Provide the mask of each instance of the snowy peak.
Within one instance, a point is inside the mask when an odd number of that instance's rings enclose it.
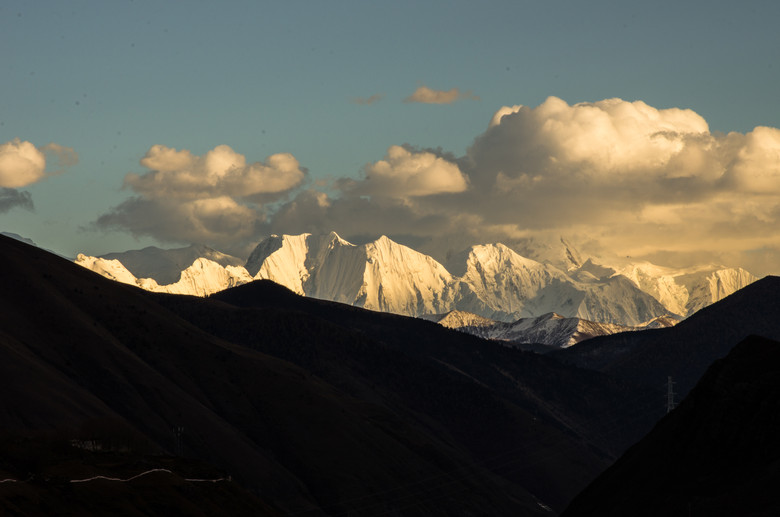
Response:
[[[720,300],[759,279],[742,268],[732,268],[720,266],[704,266],[696,268],[680,269],[666,268],[646,262],[640,262],[617,268],[615,273],[627,277],[639,288],[655,297],[672,313],[687,317],[700,309]]]
[[[486,318],[473,313],[457,310],[453,310],[447,313],[443,314],[424,315],[423,318],[448,328],[455,329],[460,329],[466,327],[475,327],[479,328],[486,327],[491,327],[499,322]]]
[[[557,279],[565,277],[563,273],[552,267],[521,256],[501,243],[495,244],[473,246],[459,257],[463,265],[457,268],[461,273],[458,279],[458,308],[498,320],[511,320],[527,313],[529,300],[533,300],[543,290]]]
[[[133,285],[138,285],[136,277],[118,260],[114,259],[108,259],[78,254],[75,263],[85,268],[93,271],[105,277],[118,282]]]
[[[119,260],[125,268],[138,278],[150,278],[161,284],[170,284],[178,281],[183,270],[190,266],[199,258],[207,259],[223,266],[243,266],[244,261],[236,257],[222,253],[202,244],[194,244],[186,247],[173,249],[162,249],[152,246],[143,249],[103,255],[99,258],[111,260]]]
[[[567,270],[522,255],[501,243],[473,246],[450,259],[447,268],[429,256],[397,243],[385,235],[367,244],[354,245],[333,232],[326,235],[272,235],[258,244],[243,267],[237,259],[200,245],[171,251],[152,248],[97,258],[80,256],[77,262],[110,278],[150,290],[202,296],[255,279],[269,279],[299,294],[358,306],[373,310],[416,316],[463,311],[490,320],[509,322],[549,315],[549,322],[568,318],[634,327],[666,315],[686,316],[728,295],[754,281],[756,277],[741,269],[709,266],[685,270],[665,268],[644,262],[614,266],[597,264],[591,259],[585,260],[563,239],[548,251],[557,257],[562,249]],[[123,261],[154,271],[158,276],[140,276]],[[174,275],[178,262],[195,254],[204,254],[192,259]],[[454,312],[449,319],[455,325],[459,316]],[[586,336],[589,331],[583,327],[579,332]],[[122,256],[124,261],[107,257]]]
[[[257,279],[268,279],[281,284],[300,294],[352,304],[370,309],[412,315],[442,311],[450,308],[443,296],[452,278],[443,266],[431,258],[399,244],[384,236],[375,241],[359,246],[352,244],[332,232],[326,236],[303,235],[297,236],[272,236],[259,244],[247,263],[247,269]]]
[[[199,296],[204,297],[227,288],[249,282],[253,280],[242,266],[224,266],[205,258],[197,258],[192,265],[181,271],[177,282],[160,286],[154,278],[137,278],[118,260],[87,256],[83,254],[79,254],[75,263],[110,279],[142,288],[149,291]]]

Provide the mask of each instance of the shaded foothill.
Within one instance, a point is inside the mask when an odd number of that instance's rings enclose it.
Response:
[[[776,492],[780,482],[780,400],[780,343],[762,337],[750,336],[736,346],[727,357],[714,363],[684,401],[573,501],[563,515],[567,517],[596,515],[605,516],[645,515],[694,516],[759,516],[780,514],[780,498]]]
[[[551,353],[555,358],[586,368],[590,368],[652,387],[662,388],[668,376],[672,376],[676,384],[675,388],[680,398],[684,397],[701,377],[712,362],[727,355],[734,345],[753,333],[780,341],[780,277],[768,276],[701,310],[673,327],[599,337],[582,342],[572,347]]]

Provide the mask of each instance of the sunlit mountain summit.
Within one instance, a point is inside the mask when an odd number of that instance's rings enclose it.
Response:
[[[272,235],[259,243],[242,266],[236,258],[205,247],[192,246],[175,250],[146,249],[97,257],[79,255],[76,263],[110,278],[151,291],[204,296],[259,279],[271,280],[305,296],[335,301],[373,310],[419,317],[459,310],[497,321],[512,322],[522,318],[535,318],[550,313],[602,323],[637,326],[668,314],[685,317],[758,279],[741,268],[706,266],[688,269],[663,268],[646,262],[613,266],[597,264],[591,259],[582,260],[574,249],[564,242],[568,269],[526,258],[502,243],[475,245],[451,257],[445,266],[431,257],[383,236],[371,242],[355,246],[332,231],[328,234]],[[185,257],[193,262],[177,271]]]

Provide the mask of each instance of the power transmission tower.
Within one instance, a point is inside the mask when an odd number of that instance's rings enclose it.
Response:
[[[673,381],[671,376],[668,376],[667,383],[667,413],[671,412],[675,407],[675,403],[674,398],[675,394],[673,386],[674,386],[675,382]]]
[[[175,438],[175,453],[178,457],[182,455],[182,438],[184,431],[184,426],[173,426],[173,430]]]

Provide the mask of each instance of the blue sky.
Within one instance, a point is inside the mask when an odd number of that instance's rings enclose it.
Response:
[[[290,153],[299,164],[304,178],[281,191],[231,198],[259,215],[252,229],[242,227],[233,243],[228,223],[203,236],[214,245],[233,252],[271,231],[298,232],[333,229],[343,234],[370,237],[383,233],[433,249],[469,243],[456,226],[467,225],[473,237],[520,238],[539,232],[568,233],[615,250],[672,262],[711,254],[717,259],[735,261],[760,255],[755,267],[770,270],[780,243],[766,237],[766,224],[774,222],[773,202],[760,190],[772,182],[774,133],[743,149],[759,149],[763,182],[730,193],[755,197],[754,208],[726,207],[730,169],[723,174],[716,192],[686,184],[696,205],[686,205],[674,191],[675,214],[666,202],[641,197],[629,187],[617,193],[647,209],[636,228],[665,225],[642,246],[633,241],[621,247],[621,235],[636,232],[612,227],[604,221],[630,212],[623,206],[589,222],[595,231],[587,236],[578,217],[549,224],[512,206],[530,203],[518,196],[500,216],[481,211],[481,206],[495,206],[484,196],[474,200],[466,193],[486,186],[487,153],[501,153],[493,141],[478,161],[469,153],[476,140],[489,141],[486,131],[494,113],[503,106],[539,107],[552,95],[571,106],[614,98],[645,103],[653,109],[686,108],[704,119],[720,150],[728,148],[719,133],[749,134],[756,126],[780,127],[780,34],[780,5],[776,2],[402,2],[163,2],[125,1],[15,2],[0,3],[0,143],[29,142],[41,150],[50,142],[75,151],[79,163],[59,165],[51,148],[46,152],[46,174],[35,182],[13,188],[15,194],[27,191],[35,209],[18,204],[0,213],[0,230],[16,232],[67,255],[104,253],[155,244],[174,246],[201,235],[191,228],[175,231],[191,219],[178,219],[162,230],[138,221],[138,211],[153,205],[173,221],[183,205],[161,207],[163,199],[144,187],[123,186],[127,173],[156,175],[139,161],[156,145],[202,156],[224,144],[253,164],[278,153]],[[752,240],[730,238],[697,249],[661,238],[710,202],[724,210],[720,219],[692,223],[702,240],[712,240],[714,228],[739,219],[735,212],[754,210],[736,233],[756,232]],[[434,175],[442,163],[456,164],[467,186],[453,187],[445,175],[412,191],[384,182],[387,196],[365,183],[379,161],[390,162],[387,174],[410,174],[406,163],[418,158]],[[549,178],[555,176],[525,153],[506,177]],[[408,101],[421,85],[443,93],[457,89],[455,102],[439,104]],[[507,139],[522,138],[521,147],[544,125],[538,112],[536,129],[508,134]],[[406,144],[411,155],[389,160],[389,148]],[[326,214],[303,210],[306,201],[328,205]],[[149,202],[145,205],[118,207],[133,196]]]

